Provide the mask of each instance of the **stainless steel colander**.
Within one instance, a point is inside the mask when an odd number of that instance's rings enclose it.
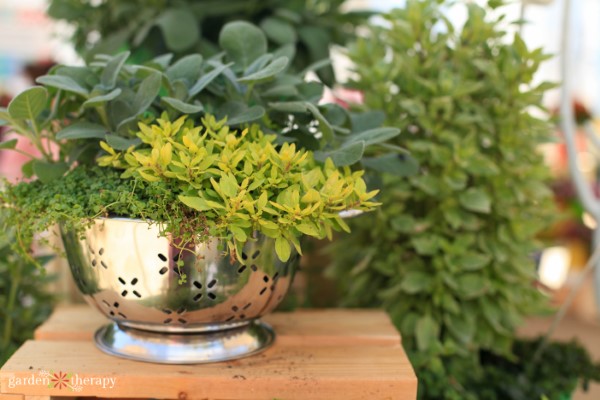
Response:
[[[163,363],[196,363],[226,360],[253,354],[267,347],[274,339],[274,332],[257,318],[271,311],[281,302],[291,283],[299,258],[295,251],[288,262],[282,263],[275,254],[274,240],[259,234],[245,244],[241,257],[243,262],[231,259],[218,239],[212,240],[182,252],[166,238],[159,235],[159,226],[140,220],[108,218],[95,220],[94,224],[81,235],[71,231],[61,230],[67,256],[76,284],[88,302],[114,322],[99,329],[95,336],[96,344],[105,352],[132,359]],[[176,265],[181,257],[184,266]],[[182,282],[182,274],[187,278]]]

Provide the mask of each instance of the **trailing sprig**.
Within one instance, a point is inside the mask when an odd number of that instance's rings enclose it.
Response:
[[[299,238],[302,234],[319,238],[331,237],[333,230],[350,230],[339,215],[340,211],[350,209],[370,210],[378,204],[370,200],[378,191],[367,192],[361,171],[353,172],[347,167],[338,170],[328,158],[324,165],[315,163],[312,153],[305,150],[297,150],[294,144],[285,143],[278,149],[274,144],[276,135],[264,135],[257,124],[238,132],[231,129],[224,120],[218,121],[210,114],[202,118],[202,125],[198,126],[184,116],[173,122],[169,121],[166,114],[151,125],[140,123],[137,135],[143,144],[137,148],[132,147],[122,153],[103,141],[102,146],[108,154],[97,159],[101,166],[125,169],[121,178],[137,178],[151,183],[160,182],[173,189],[182,203],[204,216],[210,236],[226,239],[231,252],[240,255],[241,246],[257,231],[275,239],[277,254],[283,262],[289,258],[292,244],[301,253]]]

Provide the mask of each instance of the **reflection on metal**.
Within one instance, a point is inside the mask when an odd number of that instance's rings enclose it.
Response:
[[[258,234],[244,245],[241,262],[226,254],[224,244],[216,239],[182,251],[173,245],[173,241],[159,235],[159,226],[138,220],[123,219],[97,219],[81,238],[75,232],[61,231],[74,280],[87,301],[114,322],[96,333],[98,347],[109,353],[148,361],[170,363],[188,363],[224,360],[251,354],[270,344],[273,339],[273,332],[255,319],[270,312],[281,302],[292,281],[299,257],[293,252],[289,261],[284,263],[277,258],[274,249],[274,240]]]

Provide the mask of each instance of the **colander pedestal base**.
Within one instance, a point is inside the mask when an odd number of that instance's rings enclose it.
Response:
[[[114,323],[103,326],[95,334],[95,343],[99,349],[109,354],[124,358],[140,361],[167,364],[195,364],[224,361],[249,356],[264,350],[274,342],[275,334],[269,325],[258,320],[254,320],[242,327],[205,333],[159,333],[124,327]]]

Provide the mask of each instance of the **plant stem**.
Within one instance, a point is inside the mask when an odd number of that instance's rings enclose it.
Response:
[[[2,343],[2,348],[7,349],[12,335],[13,317],[12,315],[16,301],[17,294],[18,288],[20,284],[21,278],[21,269],[19,264],[15,269],[11,269],[12,275],[11,285],[9,294],[7,307],[6,310],[7,320],[4,326],[3,338]]]
[[[567,312],[583,284],[586,280],[587,275],[593,270],[600,260],[600,246],[596,247],[596,248],[586,264],[578,280],[569,292],[567,297],[562,305],[559,309],[554,318],[551,325],[548,330],[544,335],[537,350],[532,358],[532,368],[537,363],[548,343],[550,338],[555,331]]]

